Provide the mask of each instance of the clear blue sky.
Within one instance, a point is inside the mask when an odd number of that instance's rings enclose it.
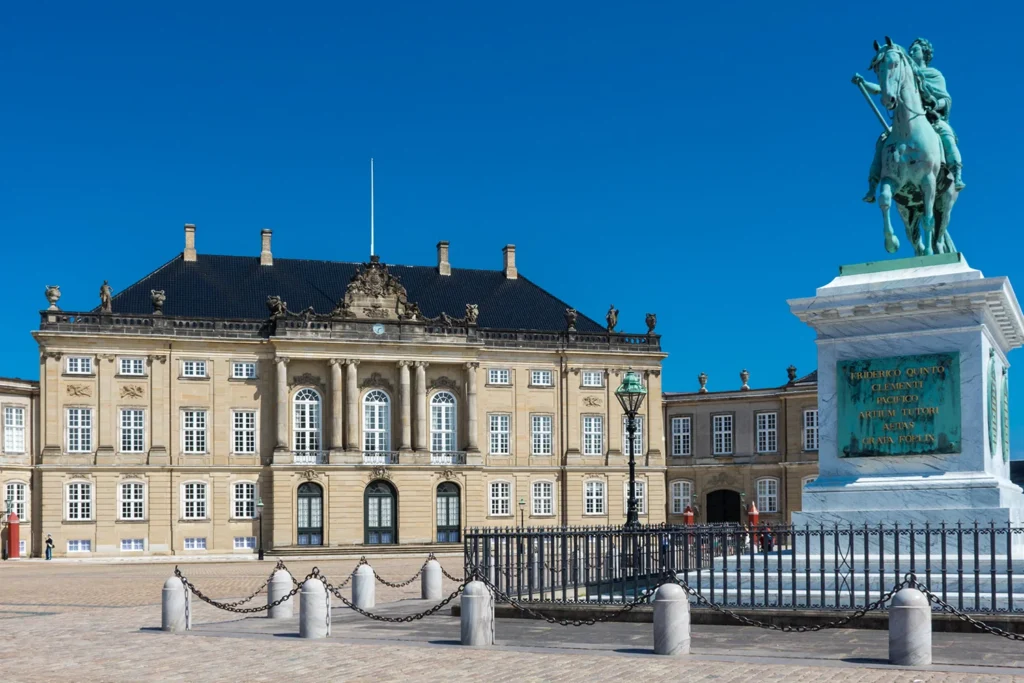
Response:
[[[879,211],[860,202],[878,123],[849,79],[855,70],[867,74],[872,40],[888,34],[905,45],[920,34],[932,40],[954,99],[952,121],[960,137],[968,186],[954,211],[953,236],[973,267],[1023,283],[1021,211],[1006,200],[1021,196],[1020,10],[978,3],[843,3],[641,3],[527,3],[161,3],[17,3],[7,6],[0,30],[0,226],[4,239],[4,326],[0,334],[0,375],[37,378],[38,358],[32,337],[46,284],[61,284],[65,310],[91,309],[103,278],[118,291],[181,251],[183,223],[197,223],[199,253],[259,254],[259,229],[273,227],[275,256],[360,260],[368,255],[368,157],[377,158],[377,250],[388,263],[434,264],[436,241],[450,239],[453,266],[499,268],[503,244],[516,243],[520,272],[599,320],[614,302],[626,330],[644,330],[644,312],[656,311],[667,350],[666,389],[694,390],[698,372],[708,372],[710,389],[738,388],[740,369],[749,368],[753,386],[781,385],[790,362],[806,373],[816,365],[812,332],[789,314],[785,299],[809,295],[836,274],[837,265],[883,258]],[[1024,410],[1014,418],[1014,451],[1024,458]]]

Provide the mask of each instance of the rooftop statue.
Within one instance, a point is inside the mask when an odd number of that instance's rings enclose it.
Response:
[[[951,211],[960,191],[965,187],[962,178],[962,164],[955,134],[949,123],[951,101],[942,72],[930,65],[934,52],[931,42],[921,38],[915,40],[908,51],[886,37],[884,46],[874,42],[875,55],[869,67],[878,77],[879,84],[870,83],[857,73],[852,79],[870,103],[885,130],[876,142],[874,156],[869,173],[869,189],[864,201],[871,203],[878,199],[883,219],[886,251],[896,253],[900,243],[893,230],[889,211],[894,198],[904,223],[907,235],[917,255],[956,252],[955,246],[948,232]],[[879,94],[883,106],[891,112],[892,122],[891,128],[870,98]]]

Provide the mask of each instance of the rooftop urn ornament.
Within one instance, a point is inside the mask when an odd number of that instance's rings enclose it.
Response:
[[[626,527],[639,525],[638,501],[636,497],[635,476],[635,454],[636,450],[635,437],[637,429],[636,418],[642,404],[647,395],[647,391],[639,374],[630,369],[624,374],[622,384],[616,389],[615,394],[625,414],[627,421],[628,450],[629,462],[629,483]]]
[[[567,326],[567,331],[572,332],[576,332],[576,324],[578,317],[578,313],[576,309],[572,308],[565,308],[565,318]]]
[[[49,307],[48,310],[60,310],[57,303],[61,296],[60,285],[47,285],[45,289],[45,296],[49,303]]]
[[[112,313],[112,290],[107,280],[104,280],[99,292],[100,302],[101,300],[101,313]]]
[[[741,391],[749,391],[750,389],[748,382],[750,374],[745,368],[740,373],[741,383],[742,381]]]
[[[646,324],[648,329],[647,333],[650,335],[654,332],[657,322],[657,317],[655,313],[646,313]]]
[[[607,326],[607,332],[615,332],[616,324],[617,326],[619,311],[611,304],[609,310],[606,316]]]
[[[706,386],[708,380],[708,376],[705,372],[701,372],[698,376],[699,387],[699,393],[708,393]]]
[[[153,315],[163,315],[163,307],[166,300],[165,290],[151,290],[151,301],[153,308]]]
[[[787,369],[788,380],[790,384],[791,383],[795,382],[797,378],[797,369],[795,365],[790,365]]]

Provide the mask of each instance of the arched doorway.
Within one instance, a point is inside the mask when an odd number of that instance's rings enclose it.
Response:
[[[709,492],[706,498],[706,523],[739,523],[741,518],[741,500],[739,492],[723,489]]]
[[[395,490],[389,483],[379,480],[370,483],[365,490],[365,524],[364,543],[369,544],[397,544],[397,498]]]
[[[460,539],[460,490],[457,484],[450,482],[443,482],[437,488],[436,514],[437,532],[437,543],[458,543]]]
[[[299,486],[297,493],[297,545],[323,545],[323,491],[321,486],[312,482],[305,482]]]

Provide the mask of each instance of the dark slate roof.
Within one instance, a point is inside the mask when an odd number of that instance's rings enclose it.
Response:
[[[796,380],[793,384],[813,383],[817,383],[817,370],[816,370],[803,377]]]
[[[269,295],[278,295],[287,303],[289,311],[298,312],[312,306],[317,313],[328,314],[343,296],[360,263],[274,258],[273,266],[261,266],[258,257],[249,257],[199,254],[195,262],[185,262],[181,255],[114,296],[111,303],[115,314],[152,314],[150,290],[165,290],[164,314],[174,316],[225,319],[266,319],[269,314],[265,301]],[[441,276],[433,266],[398,266],[388,264],[389,272],[400,279],[407,292],[409,301],[417,303],[425,317],[435,317],[444,312],[456,318],[463,317],[467,303],[479,304],[478,327],[485,328],[559,331],[566,330],[565,309],[569,306],[521,275],[515,280],[506,279],[502,271],[452,268],[450,276]],[[576,328],[582,332],[602,332],[604,327],[580,313]]]

